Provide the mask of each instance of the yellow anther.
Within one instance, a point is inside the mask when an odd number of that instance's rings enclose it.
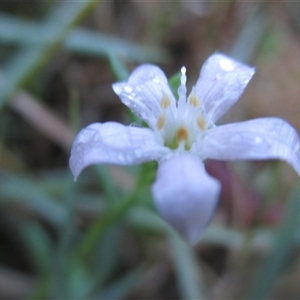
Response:
[[[166,95],[164,95],[161,100],[160,104],[161,108],[166,109],[170,106],[171,102],[168,96]]]
[[[197,124],[199,128],[203,131],[206,129],[206,122],[203,116],[198,116],[197,119]]]
[[[190,105],[196,108],[200,106],[200,100],[195,94],[191,94],[188,98],[188,101]]]
[[[160,130],[164,127],[165,121],[165,115],[160,115],[160,116],[157,121],[156,126],[158,130]]]
[[[179,127],[177,131],[176,136],[178,141],[187,141],[188,139],[188,132],[186,128],[182,126],[183,127]]]

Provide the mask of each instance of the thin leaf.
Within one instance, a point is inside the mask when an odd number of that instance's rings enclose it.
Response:
[[[71,32],[62,45],[67,51],[92,56],[106,56],[112,53],[121,57],[127,59],[137,62],[143,62],[148,61],[161,62],[167,60],[167,55],[161,48],[153,46],[147,45],[144,46],[135,44],[124,39],[118,38],[100,33],[80,28],[75,28]],[[22,20],[6,14],[0,14],[0,43],[4,44],[45,46],[48,42],[45,35],[41,35],[41,25],[36,22],[30,22],[26,20]]]
[[[229,55],[241,61],[249,62],[253,56],[257,48],[261,41],[266,30],[265,5],[266,4],[262,2],[257,4],[253,10],[249,15],[242,26],[238,35],[235,40],[230,52],[229,51]]]
[[[262,264],[254,278],[247,295],[247,299],[265,299],[267,296],[273,284],[280,274],[287,261],[289,255],[298,233],[299,229],[300,200],[300,183],[298,185],[289,198],[285,212],[281,223],[276,232],[273,249],[264,259]]]
[[[32,181],[24,177],[18,176],[12,174],[4,173],[0,173],[0,191],[1,199],[0,204],[10,203],[17,202],[26,204],[30,208],[39,215],[54,226],[58,226],[63,223],[66,216],[66,212],[62,205],[57,201],[55,201],[52,197],[48,195],[41,189],[37,185],[37,181]]]
[[[237,251],[241,251],[248,239],[247,234],[243,232],[231,228],[227,228],[221,225],[211,224],[203,233],[201,238],[201,242],[215,245],[227,248],[233,250]],[[274,234],[272,230],[268,228],[261,227],[251,232],[251,243],[248,247],[252,246],[253,251],[265,252],[269,251],[274,241]]]
[[[136,198],[134,194],[124,199],[119,202],[113,207],[108,210],[105,215],[101,217],[91,225],[84,238],[84,239],[77,249],[75,249],[75,257],[80,257],[84,258],[88,256],[93,250],[95,245],[104,235],[111,226],[120,221],[120,220],[129,209],[135,204]]]
[[[50,238],[43,228],[37,224],[28,222],[27,224],[22,223],[23,234],[22,235],[27,244],[27,247],[32,256],[32,260],[35,264],[36,269],[39,275],[37,284],[30,298],[28,299],[43,299],[48,298],[51,292],[51,286],[53,281],[52,264],[54,259],[53,254],[53,248],[51,243]]]
[[[128,273],[120,279],[114,282],[98,295],[95,296],[94,299],[124,299],[129,293],[130,292],[134,290],[138,285],[142,276],[143,272],[141,269],[138,269]]]
[[[78,262],[72,264],[67,280],[68,288],[68,297],[64,297],[63,299],[90,299],[90,295],[93,289],[94,285],[94,279],[90,273],[88,271],[85,265],[81,262],[76,261]],[[62,295],[58,295],[55,299],[61,298],[62,300]]]
[[[181,239],[176,232],[172,230],[170,226],[155,212],[143,207],[136,207],[130,211],[127,216],[129,223],[140,229],[145,229],[156,232],[167,234],[169,238],[171,246],[170,248],[172,253],[173,262],[180,292],[183,299],[204,299],[204,290],[201,275],[201,271],[195,255],[192,248]]]
[[[130,75],[128,69],[124,63],[116,54],[112,53],[111,52],[108,56],[111,68],[115,76],[118,81],[122,81],[126,80],[129,76]]]
[[[47,45],[37,46],[26,46],[15,55],[4,67],[4,71],[0,83],[0,108],[4,106],[6,102],[19,87],[26,84],[49,60],[61,46],[67,35],[74,25],[86,15],[98,2],[91,0],[86,1],[72,2],[63,2],[49,15],[48,19],[44,24],[40,26],[43,34],[38,36],[45,36],[47,39]]]
[[[96,257],[94,267],[94,273],[95,281],[98,287],[103,285],[112,276],[119,266],[120,260],[120,256],[122,251],[121,240],[121,230],[120,226],[114,226],[108,230],[105,234],[96,248]]]
[[[197,259],[193,250],[188,244],[179,237],[177,233],[174,233],[169,236],[170,240],[173,262],[175,269],[178,284],[180,293],[183,299],[205,299],[204,292],[204,287],[201,276],[201,271]]]
[[[137,206],[133,208],[128,213],[126,217],[127,220],[131,225],[140,230],[145,230],[148,232],[161,233],[159,234],[165,233],[163,234],[170,233],[170,231],[172,231],[171,227],[155,212],[145,207],[139,206]]]

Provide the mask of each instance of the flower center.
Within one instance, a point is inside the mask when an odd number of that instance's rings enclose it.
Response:
[[[181,83],[178,89],[179,98],[175,106],[167,95],[163,95],[160,103],[161,113],[157,119],[155,131],[163,138],[164,145],[174,150],[179,149],[189,151],[198,136],[203,134],[207,128],[207,121],[204,116],[204,112],[201,106],[201,101],[193,89],[187,99],[186,96],[186,79],[185,70],[184,66],[181,70]]]

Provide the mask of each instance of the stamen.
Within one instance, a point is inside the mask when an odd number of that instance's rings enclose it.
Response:
[[[166,95],[164,95],[161,100],[160,104],[161,108],[166,109],[170,106],[171,102],[168,96]]]
[[[195,108],[199,107],[201,102],[200,103],[200,99],[194,94],[191,94],[188,98],[189,104]]]
[[[164,127],[165,123],[165,115],[160,115],[160,117],[158,118],[156,126],[158,130],[160,130]]]
[[[206,121],[203,116],[198,116],[197,119],[197,124],[199,128],[203,131],[206,129]]]
[[[186,128],[182,126],[183,127],[179,127],[177,131],[176,136],[178,141],[187,141],[188,139],[188,132]]]

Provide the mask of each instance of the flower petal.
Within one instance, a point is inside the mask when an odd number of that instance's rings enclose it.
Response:
[[[214,211],[218,200],[220,189],[220,183],[215,179],[207,174],[205,170],[204,165],[199,158],[187,153],[173,155],[168,159],[160,163],[157,173],[156,179],[151,188],[152,193],[156,206],[162,217],[174,227],[185,239],[191,243],[195,243],[199,239],[200,235],[210,220]]]
[[[209,158],[221,160],[252,159],[281,159],[292,165],[296,171],[300,176],[300,137],[294,128],[284,120],[276,118],[261,118],[242,122],[229,124],[216,127],[208,131],[203,141],[197,141],[194,151],[200,151],[204,158]]]
[[[153,132],[149,128],[134,127],[130,127],[114,122],[109,122],[105,123],[94,123],[85,128],[80,131],[72,145],[70,161],[69,162],[70,168],[75,178],[75,180],[84,168],[92,164],[98,164],[102,163],[111,164],[126,165],[139,163],[151,160],[159,159],[170,151],[168,148],[159,145],[156,140]]]
[[[121,82],[113,84],[113,88],[116,94],[120,97],[121,101],[131,109],[135,114],[146,122],[147,122],[150,127],[154,128],[161,113],[161,108],[160,103],[163,97],[167,96],[170,101],[170,108],[174,111],[176,107],[176,101],[169,87],[167,78],[161,69],[153,65],[146,64],[138,67],[132,73],[127,82]]]
[[[209,57],[202,67],[199,78],[195,86],[196,93],[202,102],[205,113],[209,121],[214,122],[227,112],[232,105],[237,101],[245,89],[248,83],[255,72],[254,68],[241,63],[234,60],[221,53],[216,53]]]

